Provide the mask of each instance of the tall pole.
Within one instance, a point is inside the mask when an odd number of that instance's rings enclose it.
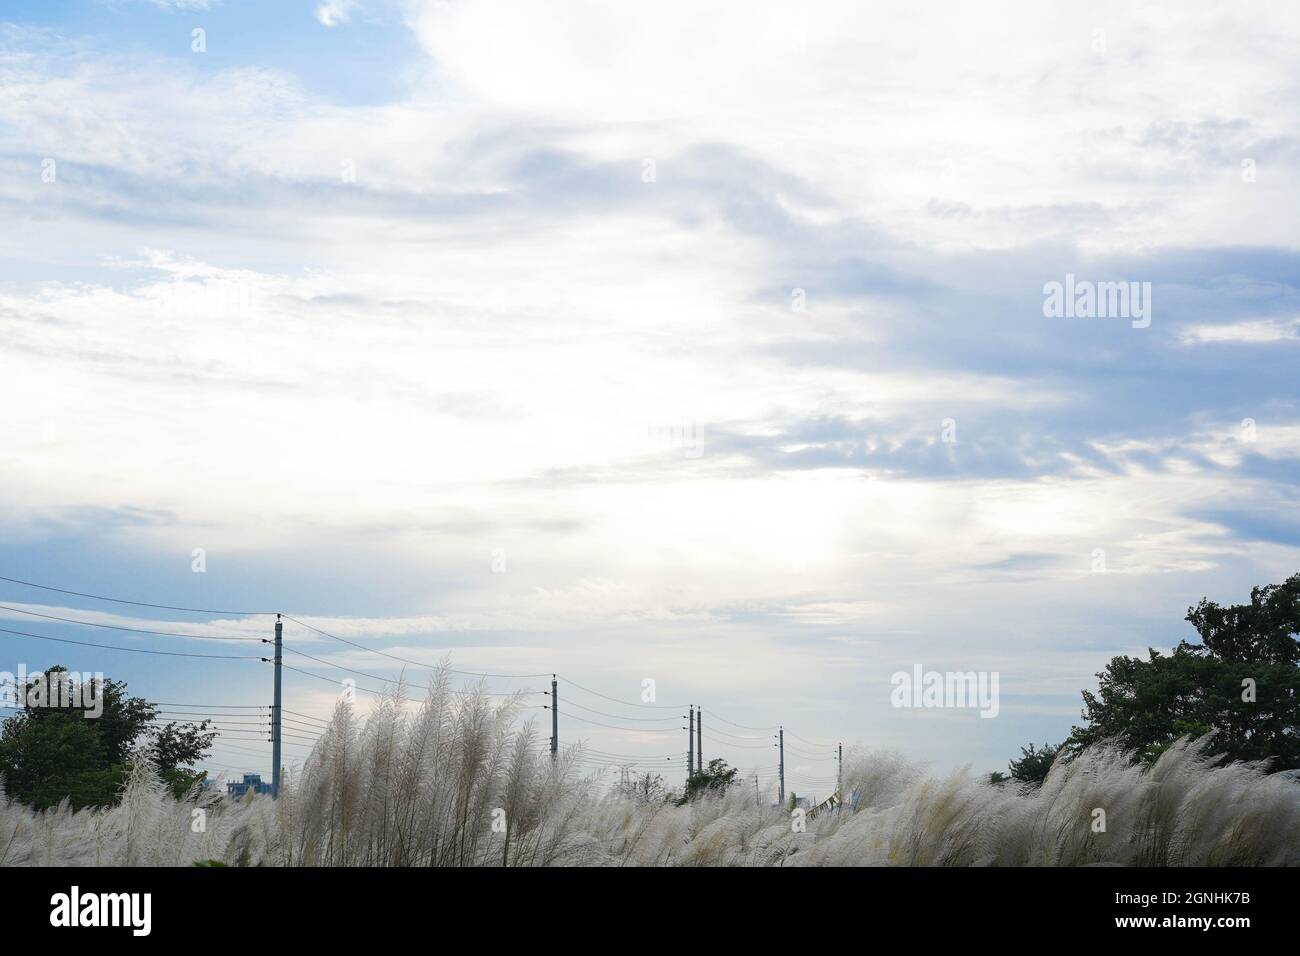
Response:
[[[281,781],[281,755],[282,687],[282,633],[283,627],[281,617],[278,613],[275,625],[274,656],[274,680],[272,736],[273,749],[272,784],[271,791],[273,799],[278,797]]]
[[[843,801],[842,780],[842,769],[843,749],[841,741],[838,746],[837,769],[837,781],[836,792],[841,802]]]
[[[551,695],[552,699],[552,733],[550,749],[551,755],[553,761],[557,758],[558,750],[558,687],[556,675],[553,674]]]
[[[703,773],[702,742],[702,707],[697,709],[696,728],[696,765],[699,772]]]
[[[690,722],[688,728],[688,734],[687,775],[688,781],[694,770],[694,753],[695,725],[694,706],[690,704],[688,717]]]
[[[785,808],[785,790],[784,767],[784,736],[783,725],[779,729],[779,800],[782,808]]]
[[[754,783],[756,803],[756,807],[761,807],[759,788],[759,779],[757,774],[754,775]]]

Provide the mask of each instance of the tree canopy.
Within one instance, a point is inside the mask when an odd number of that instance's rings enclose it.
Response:
[[[1067,743],[1073,752],[1102,739],[1116,738],[1147,760],[1153,760],[1179,736],[1214,734],[1213,750],[1237,760],[1272,759],[1272,770],[1300,768],[1300,615],[1300,573],[1280,584],[1253,588],[1248,604],[1221,606],[1204,598],[1189,610],[1185,619],[1195,627],[1201,642],[1182,641],[1170,655],[1148,648],[1148,659],[1116,656],[1099,676],[1098,692],[1083,692],[1087,725],[1074,728]]]
[[[1062,751],[1063,745],[1054,746],[1046,744],[1040,749],[1036,749],[1033,743],[1021,748],[1022,754],[1021,759],[1009,762],[1010,776],[1017,781],[1039,784],[1045,779],[1058,754]],[[991,782],[1001,782],[995,779]]]
[[[105,678],[98,692],[102,697],[102,713],[96,717],[82,701],[53,700],[29,707],[27,694],[43,676],[33,674],[22,689],[22,708],[0,726],[0,772],[8,797],[41,810],[53,806],[66,797],[74,809],[115,804],[134,750],[146,747],[161,774],[179,797],[205,776],[190,767],[206,756],[216,735],[207,723],[171,722],[158,726],[156,706],[139,697],[128,696],[126,683]],[[67,674],[65,667],[51,667],[46,675]]]
[[[690,774],[687,781],[684,799],[688,800],[707,792],[722,794],[734,783],[738,772],[736,768],[730,768],[724,760],[716,758],[709,761],[707,768]]]

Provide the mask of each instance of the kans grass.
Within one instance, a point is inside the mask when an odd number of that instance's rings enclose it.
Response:
[[[452,692],[445,673],[434,678],[425,701],[412,712],[395,687],[363,722],[343,703],[299,772],[283,781],[280,800],[255,795],[236,802],[213,789],[177,801],[143,757],[133,763],[118,806],[73,812],[66,804],[40,813],[0,796],[0,865],[188,866],[201,861],[254,866],[1074,866],[1286,866],[1300,864],[1300,782],[1291,774],[1268,774],[1263,764],[1225,763],[1207,752],[1207,741],[1180,740],[1147,768],[1116,746],[1095,746],[1069,762],[1058,761],[1041,787],[991,782],[968,769],[936,778],[894,752],[862,752],[845,755],[844,793],[857,792],[856,807],[819,813],[796,833],[789,813],[773,807],[770,791],[757,807],[752,789],[740,783],[723,795],[705,795],[684,806],[629,796],[604,776],[584,773],[580,748],[567,749],[553,762],[531,723],[520,723],[518,700],[495,701],[481,691]]]

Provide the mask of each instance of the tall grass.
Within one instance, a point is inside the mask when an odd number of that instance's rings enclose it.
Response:
[[[520,721],[518,699],[497,702],[482,692],[453,693],[443,672],[435,677],[419,709],[406,711],[399,686],[362,721],[342,703],[298,776],[285,780],[279,801],[257,796],[234,802],[215,792],[197,792],[176,801],[144,758],[136,760],[117,807],[72,812],[66,804],[38,813],[0,796],[0,865],[182,865],[213,859],[232,865],[321,866],[799,865],[1003,866],[1152,865],[1300,865],[1300,781],[1253,764],[1224,764],[1208,755],[1204,741],[1180,741],[1146,769],[1116,747],[1100,746],[1054,768],[1040,788],[994,783],[968,770],[934,778],[897,754],[865,751],[845,756],[845,793],[856,793],[856,805],[807,820],[806,832],[797,832],[789,816],[743,786],[681,806],[636,799],[600,778],[581,774],[577,747],[552,761],[532,723]]]

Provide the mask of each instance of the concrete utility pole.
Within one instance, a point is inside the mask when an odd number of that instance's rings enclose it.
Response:
[[[756,807],[761,808],[761,803],[759,789],[759,779],[756,773],[754,777],[754,782],[756,803]]]
[[[784,768],[784,736],[783,725],[779,729],[779,799],[781,807],[785,808],[785,791]]]
[[[280,614],[277,614],[274,643],[274,683],[272,725],[273,760],[271,792],[273,799],[278,798],[281,781],[282,763],[281,755],[282,697],[282,622]]]
[[[558,688],[556,676],[557,675],[553,674],[551,695],[552,699],[552,732],[550,752],[553,761],[557,758],[558,750]]]
[[[689,705],[689,712],[688,741],[687,780],[692,773],[694,766],[694,750],[695,726],[694,705]]]
[[[836,792],[841,802],[843,801],[842,780],[842,764],[843,752],[842,742],[838,744],[837,771],[837,781]]]
[[[703,773],[702,742],[702,707],[697,708],[696,731],[696,738],[697,742],[696,753],[696,764],[699,772]]]

